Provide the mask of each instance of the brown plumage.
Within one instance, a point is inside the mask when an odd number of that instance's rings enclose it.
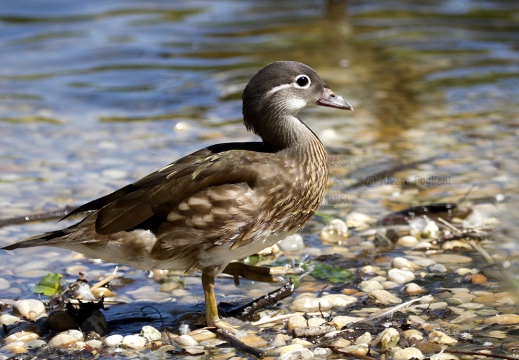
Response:
[[[313,215],[322,201],[328,174],[326,151],[317,137],[297,116],[298,111],[309,105],[320,105],[351,110],[351,106],[330,91],[313,70],[304,64],[293,62],[275,62],[264,67],[251,80],[243,93],[243,114],[246,127],[261,137],[263,142],[217,144],[198,151],[176,161],[132,184],[80,207],[69,215],[93,211],[77,224],[64,229],[30,238],[3,248],[7,250],[33,246],[54,246],[81,252],[87,256],[112,262],[128,264],[139,269],[174,269],[179,270],[202,269],[208,325],[219,325],[213,288],[214,278],[230,261],[248,256],[276,243],[301,228]]]

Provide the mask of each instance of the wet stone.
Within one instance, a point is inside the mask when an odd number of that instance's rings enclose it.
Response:
[[[308,320],[308,326],[319,326],[324,324],[327,322],[326,319],[325,319],[321,317],[314,317],[309,319]]]
[[[217,336],[215,333],[206,329],[198,329],[193,331],[192,331],[187,335],[190,335],[195,341],[200,342],[207,340],[216,338]]]
[[[472,258],[466,256],[455,254],[434,254],[429,257],[438,263],[449,264],[464,264],[472,262]]]
[[[270,344],[271,347],[277,348],[282,346],[286,346],[286,341],[290,339],[290,337],[286,335],[282,334],[279,334],[275,335]]]
[[[0,351],[4,351],[14,353],[16,354],[25,353],[27,352],[27,350],[24,346],[24,343],[22,342],[15,342],[4,345],[0,349]]]
[[[21,331],[22,332],[17,332],[12,334],[8,336],[3,340],[7,343],[19,342],[26,343],[27,343],[31,341],[39,339],[40,336],[38,334],[34,333],[27,332]]]
[[[86,345],[91,348],[96,349],[98,350],[103,348],[103,342],[99,340],[90,340],[85,342]]]
[[[45,306],[41,301],[33,299],[26,300],[20,300],[16,301],[13,305],[13,312],[16,314],[24,317],[31,320],[35,320],[39,316],[45,312]]]
[[[47,345],[47,344],[44,340],[38,339],[37,339],[29,342],[24,345],[25,348],[30,351],[31,350],[39,349],[40,348]]]
[[[369,332],[365,332],[364,334],[355,339],[355,344],[367,344],[371,343],[372,339],[372,335]]]
[[[104,340],[105,345],[109,347],[116,347],[122,344],[123,336],[118,334],[117,334],[106,337]]]
[[[267,346],[268,345],[266,340],[259,336],[251,334],[249,334],[239,338],[240,341],[249,346],[256,348],[262,348]]]
[[[154,341],[157,341],[162,339],[162,335],[160,331],[151,326],[147,325],[142,327],[141,332],[141,336],[143,337],[150,343]]]
[[[71,329],[77,329],[78,325],[71,315],[65,311],[53,311],[49,313],[47,321],[50,328],[51,329],[59,332]]]
[[[278,359],[282,360],[301,359],[299,360],[313,359],[315,356],[310,350],[299,344],[291,344],[293,345],[288,345],[279,349],[278,350],[279,355]]]
[[[488,318],[483,321],[484,324],[490,324],[509,325],[514,325],[519,324],[519,315],[515,314],[504,314],[502,315],[498,315]]]
[[[384,305],[395,304],[399,304],[403,301],[402,300],[389,292],[385,290],[373,290],[369,295],[370,298],[374,299],[376,303]]]
[[[398,331],[396,329],[392,328],[388,328],[384,330],[378,336],[375,341],[376,344],[380,344],[380,345],[382,352],[384,352],[396,346],[400,340],[400,336]]]
[[[131,349],[139,350],[144,348],[146,344],[146,339],[143,337],[139,335],[126,335],[122,340],[122,346]]]
[[[292,316],[288,319],[287,326],[288,329],[291,330],[302,327],[304,327],[309,326],[305,317],[300,315],[294,315],[296,316]]]
[[[79,340],[74,336],[66,332],[63,332],[58,334],[52,338],[49,342],[49,346],[56,347],[70,348],[74,346]]]
[[[382,284],[380,282],[372,280],[364,280],[366,281],[362,281],[358,286],[361,291],[369,293],[374,290],[382,290],[383,288]]]
[[[392,281],[398,284],[403,284],[414,280],[415,276],[411,271],[398,269],[390,269],[387,274],[388,280]]]
[[[419,349],[413,347],[409,347],[407,348],[398,350],[393,353],[393,359],[396,360],[407,360],[411,359],[420,360],[424,359],[424,355],[423,354]]]
[[[190,336],[185,334],[186,335],[181,335],[173,340],[179,345],[184,347],[188,347],[198,345],[198,342]]]
[[[81,326],[82,331],[87,333],[92,331],[102,336],[103,336],[109,332],[109,327],[105,317],[100,310],[94,310],[90,316],[85,320]]]
[[[455,339],[444,333],[440,331],[433,331],[433,332],[429,334],[429,341],[442,345],[448,345],[448,346],[456,344],[458,341]]]
[[[412,296],[418,295],[424,293],[425,291],[422,287],[417,284],[413,283],[407,283],[405,287],[405,291],[407,295]]]
[[[420,242],[413,236],[404,236],[400,238],[399,238],[396,243],[398,246],[407,247],[414,247]]]
[[[22,318],[8,314],[4,314],[0,315],[0,325],[10,326],[22,320],[20,319]]]
[[[418,266],[409,260],[403,257],[397,257],[392,260],[391,265],[394,268],[404,270],[415,270],[419,268]]]

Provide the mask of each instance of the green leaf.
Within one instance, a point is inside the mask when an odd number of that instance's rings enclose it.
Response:
[[[41,294],[48,296],[53,296],[62,292],[61,282],[63,278],[62,274],[58,273],[50,273],[44,277],[39,283],[32,287],[31,286],[31,291],[36,293]]]
[[[353,274],[349,271],[338,267],[334,267],[329,265],[317,262],[313,262],[312,265],[314,267],[310,274],[316,278],[328,281],[332,283],[342,283],[346,284],[350,282],[353,278]]]

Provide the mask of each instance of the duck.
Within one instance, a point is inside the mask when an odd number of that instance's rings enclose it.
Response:
[[[319,138],[301,119],[298,114],[303,108],[316,105],[345,110],[353,110],[352,106],[329,88],[312,68],[297,61],[275,61],[261,68],[246,85],[242,97],[243,122],[247,130],[259,136],[262,141],[221,143],[210,146],[183,157],[129,185],[77,208],[66,216],[85,214],[82,220],[71,226],[25,239],[2,248],[8,250],[38,246],[49,246],[72,250],[91,258],[128,265],[141,270],[163,269],[188,271],[201,270],[201,278],[204,294],[207,326],[225,329],[230,327],[219,317],[214,286],[216,276],[222,272],[230,262],[247,257],[273,245],[301,229],[313,216],[322,202],[328,178],[327,152]]]

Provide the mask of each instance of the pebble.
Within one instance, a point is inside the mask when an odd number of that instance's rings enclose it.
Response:
[[[252,334],[248,334],[239,338],[240,341],[249,346],[256,348],[260,348],[267,347],[268,345],[267,341],[261,337],[257,335]]]
[[[149,344],[150,342],[161,340],[162,339],[162,335],[160,331],[153,327],[148,325],[142,327],[140,335],[145,338]]]
[[[103,342],[99,340],[95,340],[89,340],[84,343],[91,348],[96,349],[98,350],[103,348]]]
[[[186,334],[182,335],[181,335],[173,340],[179,345],[184,347],[188,347],[198,345],[198,342],[192,337]]]
[[[395,329],[390,327],[383,330],[378,336],[375,340],[375,344],[379,344],[380,342],[380,346],[383,353],[384,352],[396,346],[400,340],[400,336],[398,331]]]
[[[89,317],[85,320],[81,326],[82,331],[86,333],[93,331],[101,336],[106,335],[109,331],[109,327],[105,317],[100,310],[94,310]]]
[[[122,340],[122,346],[131,349],[139,350],[144,348],[146,344],[146,339],[143,337],[139,335],[126,335]]]
[[[430,255],[430,258],[434,260],[434,261],[438,263],[449,264],[464,264],[472,262],[472,258],[465,256],[457,254],[449,254],[443,253],[445,254],[434,254]]]
[[[329,355],[330,355],[332,351],[328,348],[316,347],[313,351],[314,356],[318,358],[325,358]]]
[[[407,360],[411,359],[420,360],[424,359],[424,356],[422,352],[418,349],[414,347],[409,347],[407,348],[398,350],[393,353],[393,360]]]
[[[402,299],[399,298],[392,294],[386,290],[375,290],[370,293],[369,292],[369,297],[375,300],[376,303],[384,305],[397,304],[398,304],[402,303]]]
[[[29,351],[24,347],[24,343],[22,342],[14,342],[12,343],[6,344],[6,345],[0,348],[0,350],[17,354],[21,353],[25,353]],[[2,355],[2,359],[4,358]]]
[[[415,276],[411,271],[398,269],[393,268],[388,271],[387,277],[389,280],[394,282],[398,284],[402,284],[406,283],[415,279]]]
[[[485,324],[489,324],[510,325],[514,325],[519,324],[519,315],[515,314],[505,314],[501,315],[497,315],[489,318],[487,318],[482,322]]]
[[[456,274],[460,275],[461,276],[465,276],[470,274],[474,274],[478,271],[474,269],[464,268],[459,268],[457,269],[456,270]]]
[[[424,354],[431,355],[433,355],[438,352],[442,350],[442,346],[438,344],[430,342],[423,342],[413,345],[417,348]],[[443,357],[439,358],[442,359],[446,359]],[[455,359],[460,359],[458,358],[457,358]]]
[[[396,243],[399,246],[405,247],[409,247],[413,248],[414,247],[419,243],[418,239],[416,239],[416,237],[407,235],[409,236],[404,236],[399,238]]]
[[[15,316],[8,314],[4,314],[0,315],[0,325],[10,326],[22,320],[21,319],[21,318],[17,316]]]
[[[439,274],[443,274],[447,273],[448,270],[447,267],[442,264],[434,263],[436,264],[434,264],[427,266],[427,269],[428,273]]]
[[[358,322],[363,320],[364,319],[360,317],[356,317],[341,315],[337,316],[335,316],[330,323],[336,328],[341,329],[345,326],[352,323]]]
[[[118,334],[114,334],[116,335],[111,335],[106,337],[104,340],[104,344],[109,347],[117,347],[121,345],[123,338],[123,336]]]
[[[60,333],[53,337],[49,342],[49,346],[54,347],[72,348],[75,344],[79,341],[77,337],[73,335],[68,333],[68,332],[73,330],[68,330],[70,331]]]
[[[346,216],[346,221],[347,227],[355,229],[356,231],[360,231],[368,229],[372,225],[377,221],[373,218],[365,214],[358,212],[353,211],[355,212],[352,212]]]
[[[363,334],[355,339],[355,344],[367,344],[371,343],[372,339],[372,335],[368,332],[366,332]]]
[[[13,305],[13,312],[18,315],[26,318],[30,320],[34,320],[40,316],[41,314],[45,313],[45,306],[41,301],[33,299],[28,299],[26,300],[20,300],[16,301]]]
[[[326,319],[325,319],[321,317],[313,317],[309,319],[308,320],[308,326],[319,326],[324,324],[327,322]]]
[[[217,335],[213,332],[206,329],[197,329],[197,330],[190,331],[188,335],[190,335],[195,341],[200,342],[212,339],[217,338]]]
[[[374,290],[381,290],[383,289],[383,285],[380,282],[372,280],[367,280],[360,282],[358,286],[359,290],[360,290],[364,292],[369,293]]]
[[[294,315],[289,318],[287,322],[287,328],[290,330],[297,328],[309,326],[305,317],[301,315]]]
[[[31,341],[39,339],[40,336],[38,334],[29,332],[21,331],[22,332],[17,332],[10,335],[5,338],[4,340],[6,343],[21,342],[25,344]]]
[[[367,265],[360,268],[360,271],[364,274],[374,274],[378,273],[381,269],[380,267],[371,265]]]
[[[366,344],[353,344],[355,345],[351,345],[343,347],[342,348],[341,350],[352,354],[361,357],[363,357],[367,355],[369,350],[369,346]]]
[[[419,268],[417,265],[407,259],[403,257],[397,257],[392,260],[391,264],[392,268],[394,268],[404,270],[415,270]]]
[[[421,341],[424,337],[422,333],[419,330],[415,329],[408,329],[403,332],[406,339],[410,342],[414,342]]]
[[[286,346],[286,335],[282,334],[276,334],[270,344],[270,346],[274,348],[278,348],[282,346]]]
[[[418,295],[424,293],[425,291],[422,287],[415,283],[407,283],[405,287],[405,291],[407,295],[412,296]]]
[[[481,273],[476,273],[478,274],[470,275],[470,281],[474,284],[482,284],[486,282],[487,281],[487,277],[483,274]]]
[[[311,351],[300,344],[292,344],[283,347],[278,350],[279,355],[278,360],[302,360],[313,359],[315,356]]]
[[[44,340],[38,339],[37,340],[33,340],[25,344],[24,347],[28,350],[33,350],[38,349],[42,347],[47,345],[47,344]]]
[[[448,346],[456,344],[458,341],[455,339],[444,333],[440,331],[433,331],[433,332],[429,334],[429,341],[442,345],[448,345]]]
[[[324,311],[332,309],[334,307],[345,307],[357,301],[357,299],[353,297],[347,295],[339,294],[329,294],[331,295],[326,295],[320,298],[311,295],[307,295],[303,297],[299,297],[294,300],[290,308],[291,310],[301,312],[309,312]]]
[[[345,222],[339,219],[332,219],[330,223],[323,228],[320,233],[320,237],[323,242],[334,243],[342,244],[347,239],[349,235],[348,231],[348,227]]]
[[[76,322],[68,312],[59,310],[49,312],[47,321],[49,326],[52,330],[60,332],[65,331],[71,329],[77,329],[78,325]]]

